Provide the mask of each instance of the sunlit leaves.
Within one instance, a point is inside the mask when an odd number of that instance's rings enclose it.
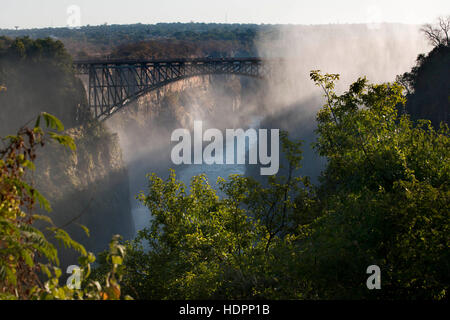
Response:
[[[95,260],[95,256],[89,252],[79,243],[73,240],[66,231],[55,226],[50,217],[34,213],[34,207],[37,201],[45,211],[50,211],[50,204],[33,186],[32,182],[27,181],[26,170],[35,170],[36,147],[44,145],[48,137],[75,151],[75,145],[71,137],[47,130],[64,131],[64,126],[57,118],[47,113],[41,113],[36,120],[35,127],[31,129],[25,127],[20,129],[17,135],[7,137],[3,140],[7,142],[5,148],[0,150],[0,299],[121,299],[119,283],[122,263],[125,255],[124,247],[119,242],[119,238],[115,237],[110,245],[113,268],[108,275],[105,287],[98,286],[88,279],[91,271],[91,265]],[[63,273],[57,266],[59,262],[57,250],[47,239],[42,232],[32,224],[36,221],[44,222],[48,225],[46,229],[54,239],[67,248],[72,248],[81,255],[79,261],[82,270],[83,280],[85,284],[83,288],[74,290],[60,284],[59,279]],[[38,277],[41,271],[49,279],[42,285]],[[47,132],[40,127],[41,118],[45,123]],[[87,233],[88,229],[82,226]]]
[[[67,147],[74,151],[76,150],[76,146],[73,139],[69,136],[65,135],[60,135],[56,133],[52,132],[49,132],[49,134],[51,138],[52,139],[58,142],[58,143]]]
[[[448,265],[448,257],[444,249],[449,243],[445,232],[449,227],[449,216],[441,213],[448,212],[449,196],[448,186],[449,172],[449,132],[446,125],[437,131],[426,121],[419,121],[418,125],[414,125],[407,116],[399,114],[406,100],[402,93],[402,87],[395,83],[371,85],[363,78],[351,85],[349,90],[340,96],[335,93],[329,77],[313,72],[312,79],[324,89],[328,102],[318,114],[318,132],[317,150],[329,160],[323,176],[320,191],[324,215],[315,226],[315,231],[311,236],[311,248],[308,254],[321,269],[320,271],[309,271],[317,286],[317,292],[330,297],[348,297],[375,296],[358,288],[364,279],[355,277],[364,266],[375,263],[385,270],[383,292],[378,293],[380,297],[395,297],[399,295],[413,297],[442,298],[448,287],[445,283],[446,273],[441,266]],[[334,288],[330,286],[334,279],[339,279]]]
[[[48,113],[44,112],[42,112],[37,118],[35,127],[39,127],[41,116],[44,120],[47,128],[52,129],[59,131],[64,131],[64,127],[60,120],[58,119],[54,116]]]
[[[277,265],[277,260],[287,258],[286,263],[289,264],[291,253],[285,246],[292,246],[292,242],[295,237],[288,233],[293,229],[292,222],[296,214],[294,209],[307,207],[304,194],[309,191],[301,188],[303,179],[292,175],[292,171],[300,167],[301,154],[300,150],[301,142],[288,140],[286,131],[281,133],[283,151],[288,161],[287,176],[272,177],[266,186],[250,178],[239,175],[231,175],[226,179],[219,177],[217,181],[217,189],[213,188],[205,175],[193,176],[188,189],[181,181],[177,180],[173,170],[165,181],[154,174],[148,176],[149,182],[147,192],[141,192],[138,197],[151,211],[150,227],[140,231],[138,238],[129,245],[126,263],[125,289],[137,291],[140,298],[160,298],[164,299],[189,298],[210,298],[214,297],[229,298],[275,297],[277,288],[290,281],[285,277],[283,267]]]

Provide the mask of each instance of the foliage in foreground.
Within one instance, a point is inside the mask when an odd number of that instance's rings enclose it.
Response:
[[[151,211],[150,227],[141,231],[136,239],[128,244],[122,285],[125,291],[140,299],[204,299],[209,298],[244,299],[254,298],[347,299],[363,298],[386,299],[447,299],[448,293],[450,263],[449,250],[449,131],[445,125],[436,131],[428,121],[411,122],[407,115],[399,115],[398,111],[405,102],[401,85],[395,84],[371,85],[363,77],[355,82],[345,94],[337,95],[334,91],[334,83],[340,77],[313,71],[310,77],[324,90],[327,103],[317,115],[318,124],[316,150],[329,161],[318,186],[312,186],[307,178],[295,176],[295,171],[301,164],[300,142],[291,142],[283,135],[284,154],[290,162],[286,177],[271,177],[265,186],[250,178],[235,175],[218,181],[222,197],[209,185],[205,176],[192,177],[189,191],[172,173],[166,182],[154,175],[149,176],[149,192],[139,194],[139,198]],[[382,290],[368,290],[366,286],[366,268],[374,264],[381,268]]]
[[[329,161],[318,186],[311,185],[308,178],[295,175],[301,160],[301,143],[289,141],[285,132],[281,135],[283,150],[289,164],[284,176],[272,176],[266,185],[249,178],[235,175],[218,181],[223,196],[211,187],[204,176],[193,177],[189,190],[172,174],[166,182],[154,175],[149,176],[149,192],[140,194],[139,199],[152,211],[151,227],[141,231],[137,239],[123,246],[115,236],[111,243],[110,252],[100,256],[101,267],[92,277],[90,267],[95,258],[46,217],[34,214],[33,209],[36,202],[49,211],[49,204],[27,181],[26,172],[34,168],[35,149],[50,139],[74,149],[73,140],[57,132],[65,129],[55,117],[42,113],[33,129],[21,129],[17,135],[6,137],[6,147],[0,151],[0,299],[118,299],[128,294],[143,299],[184,299],[217,298],[238,299],[261,298],[316,299],[355,298],[448,299],[449,269],[449,132],[446,124],[436,131],[428,121],[411,122],[407,115],[398,115],[399,105],[406,103],[399,84],[369,85],[365,79],[358,79],[343,96],[334,93],[334,83],[338,76],[312,71],[311,78],[324,90],[327,102],[317,117],[318,122],[316,150]],[[61,275],[55,248],[33,224],[36,219],[47,221],[55,238],[81,253],[82,284],[80,289],[72,289],[59,283]],[[368,290],[366,286],[366,267],[377,264],[382,270],[382,290]],[[45,133],[40,127],[41,118],[51,130]]]
[[[0,299],[117,299],[121,297],[119,281],[120,277],[120,267],[125,253],[117,235],[112,240],[107,258],[111,263],[111,267],[105,275],[104,280],[105,284],[102,288],[99,282],[91,280],[89,276],[91,272],[90,264],[95,261],[95,256],[74,240],[63,230],[56,227],[48,216],[35,214],[34,210],[35,204],[39,203],[40,207],[47,211],[51,210],[49,202],[29,183],[27,173],[35,169],[34,163],[37,147],[43,147],[48,141],[54,141],[75,151],[75,145],[71,137],[58,133],[64,130],[62,123],[52,115],[42,112],[38,117],[35,126],[31,129],[23,126],[15,136],[8,136],[3,140],[5,147],[0,150]],[[43,232],[36,228],[33,223],[38,220],[44,221],[50,225],[47,229],[55,239],[67,247],[72,248],[80,253],[80,284],[79,289],[60,284],[61,270],[58,266],[59,262],[56,248],[45,236]],[[41,119],[49,130],[45,132],[40,125]]]

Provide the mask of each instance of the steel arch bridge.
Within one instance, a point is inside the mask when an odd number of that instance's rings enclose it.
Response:
[[[125,106],[148,92],[162,87],[173,82],[195,76],[214,74],[230,74],[246,76],[257,78],[266,78],[268,71],[268,66],[261,58],[188,58],[186,59],[154,60],[81,60],[74,61],[75,73],[81,75],[88,75],[88,106],[91,113],[96,119],[103,121]]]

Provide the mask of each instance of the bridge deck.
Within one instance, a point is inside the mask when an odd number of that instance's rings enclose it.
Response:
[[[254,62],[263,61],[263,58],[253,57],[239,57],[209,58],[211,57],[203,58],[184,58],[162,59],[78,59],[73,61],[73,65],[87,65],[100,64],[105,65],[111,64],[115,65],[126,64],[141,64],[164,63],[172,63],[181,62],[179,63],[188,62],[232,62],[234,61],[239,62],[243,62],[247,61],[250,62]]]

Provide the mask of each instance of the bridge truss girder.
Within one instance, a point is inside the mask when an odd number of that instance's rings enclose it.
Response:
[[[131,102],[148,92],[159,88],[170,83],[190,77],[213,74],[230,74],[248,76],[258,78],[264,78],[268,72],[267,67],[260,58],[234,58],[212,59],[202,59],[157,60],[151,61],[119,61],[115,62],[109,61],[78,61],[74,63],[77,74],[85,74],[89,75],[88,94],[89,109],[93,116],[101,121],[106,119]]]

